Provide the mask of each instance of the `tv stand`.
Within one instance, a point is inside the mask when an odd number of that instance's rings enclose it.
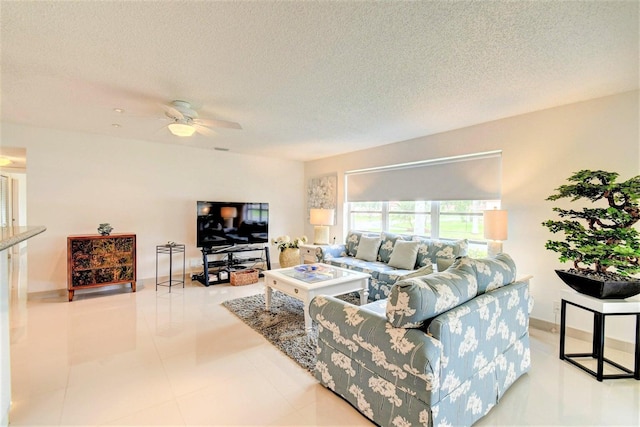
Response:
[[[236,245],[238,246],[216,247],[205,247],[201,248],[203,259],[203,272],[201,273],[192,275],[192,280],[196,280],[206,286],[230,282],[230,272],[250,268],[255,269],[259,271],[259,276],[263,277],[263,271],[271,269],[269,250],[268,246]],[[222,259],[208,259],[213,255],[223,255]]]

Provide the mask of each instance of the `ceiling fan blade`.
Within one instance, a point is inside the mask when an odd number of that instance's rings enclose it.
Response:
[[[217,134],[216,132],[209,128],[200,124],[194,123],[193,122],[193,126],[196,130],[199,133],[206,136],[216,136]]]
[[[168,128],[168,124],[166,124],[159,128],[155,129],[155,130],[153,133],[154,135],[163,134],[163,135],[169,132],[170,132]]]
[[[193,119],[194,123],[207,126],[214,127],[233,129],[237,129],[241,130],[242,128],[239,123],[229,121],[213,119]]]
[[[170,118],[184,119],[184,115],[178,110],[172,106],[171,105],[161,104],[161,106],[165,112],[167,116],[172,117]]]

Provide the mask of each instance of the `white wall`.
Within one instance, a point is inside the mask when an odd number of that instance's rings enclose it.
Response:
[[[349,170],[493,150],[503,150],[502,203],[509,212],[509,238],[504,243],[504,250],[512,255],[516,261],[519,272],[533,274],[532,293],[536,301],[532,317],[554,322],[553,302],[560,300],[560,291],[568,288],[555,276],[554,269],[569,267],[558,262],[555,253],[545,250],[544,243],[553,235],[540,225],[542,221],[555,217],[551,209],[555,204],[544,200],[574,172],[583,169],[604,169],[620,173],[622,181],[638,174],[640,170],[639,103],[639,91],[622,94],[554,108],[482,124],[466,128],[311,162],[305,163],[305,180],[321,175],[338,172],[339,201],[344,200],[344,172]],[[633,325],[630,319],[612,319],[607,329],[612,331],[612,336],[627,341],[633,341]],[[586,330],[591,328],[590,317],[576,315],[569,318],[570,325]],[[337,236],[337,241],[344,241],[342,220],[331,231],[331,237]],[[305,224],[306,234],[311,234],[312,226]],[[337,216],[343,218],[342,203]],[[435,182],[418,185],[439,185]]]
[[[11,401],[11,381],[10,368],[11,364],[10,355],[10,326],[9,304],[10,294],[8,250],[2,250],[0,253],[0,426],[4,426],[8,425],[8,417]]]
[[[270,203],[270,236],[302,234],[304,211],[303,163],[165,144],[9,124],[2,124],[2,144],[6,146],[25,147],[27,151],[27,209],[29,225],[45,225],[48,231],[29,245],[29,293],[66,288],[66,237],[75,234],[96,234],[98,223],[109,222],[114,228],[113,233],[132,232],[137,234],[138,279],[155,278],[155,245],[173,241],[187,244],[187,259],[200,257],[200,253],[195,246],[197,200],[257,201]],[[277,251],[272,247],[272,259],[277,260]]]

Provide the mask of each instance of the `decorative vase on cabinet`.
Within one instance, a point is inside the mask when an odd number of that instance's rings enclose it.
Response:
[[[299,248],[286,248],[281,250],[279,256],[279,263],[281,268],[293,267],[300,263],[300,253]]]

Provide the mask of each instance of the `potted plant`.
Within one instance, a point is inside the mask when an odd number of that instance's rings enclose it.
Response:
[[[573,261],[573,269],[555,271],[565,283],[579,292],[599,298],[626,298],[640,293],[640,280],[631,275],[640,272],[640,238],[638,230],[634,226],[640,219],[640,175],[621,183],[616,182],[619,173],[596,170],[580,170],[567,179],[571,184],[561,185],[556,192],[545,200],[553,201],[568,197],[573,202],[584,198],[593,204],[578,210],[554,207],[553,211],[557,212],[561,220],[549,220],[541,223],[553,233],[564,232],[564,241],[549,240],[544,247],[560,254],[560,262]]]
[[[280,251],[279,258],[279,263],[281,268],[290,267],[300,264],[300,257],[299,246],[307,242],[307,236],[297,237],[292,240],[288,235],[281,236],[276,239],[272,239],[272,244],[276,245]]]

